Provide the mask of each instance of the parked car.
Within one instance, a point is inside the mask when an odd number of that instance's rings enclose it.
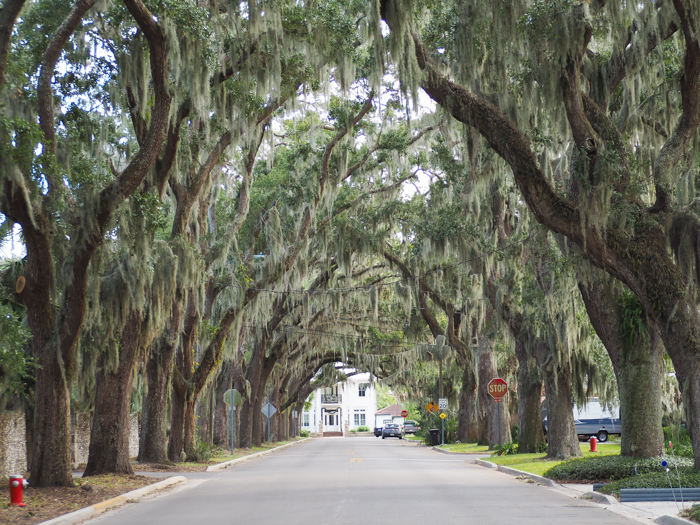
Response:
[[[574,406],[574,417],[577,433],[579,438],[588,439],[594,435],[598,441],[602,443],[607,441],[609,435],[621,435],[621,420],[619,416],[619,409],[613,411],[602,406],[596,397],[590,400],[582,407]]]
[[[403,427],[405,435],[406,434],[415,434],[420,428],[415,420],[406,420]]]
[[[374,430],[374,434],[377,438],[378,437],[382,436],[382,428],[384,427],[375,427]]]
[[[404,436],[404,432],[400,425],[396,424],[386,424],[382,429],[382,439],[386,439],[388,437],[397,437],[402,440]]]
[[[619,408],[616,413],[602,406],[597,398],[589,398],[585,406],[574,406],[573,416],[577,435],[579,439],[587,440],[595,436],[599,443],[605,443],[610,435],[621,435],[621,420],[619,416]],[[544,420],[543,420],[545,435],[547,432],[547,422],[546,411],[543,405],[543,410]]]

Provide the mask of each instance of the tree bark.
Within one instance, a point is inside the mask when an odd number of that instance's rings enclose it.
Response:
[[[472,364],[468,363],[463,367],[462,382],[459,396],[458,421],[457,438],[460,442],[465,443],[477,438],[476,411],[477,383],[477,378],[472,368]]]
[[[516,340],[516,355],[518,359],[518,418],[519,422],[518,443],[519,453],[536,453],[538,445],[544,441],[541,407],[542,380],[537,364],[529,360],[523,343]]]
[[[494,378],[498,377],[495,356],[491,343],[486,336],[479,334],[478,340],[479,346],[479,356],[478,371],[480,388],[479,389],[479,397],[481,420],[479,426],[479,445],[487,445],[491,448],[499,443],[499,411],[498,404],[487,392],[487,384]],[[500,411],[500,445],[512,442],[510,428],[510,415],[506,405],[502,400]]]
[[[658,328],[650,317],[646,316],[647,337],[637,337],[633,344],[626,344],[622,337],[623,314],[619,298],[605,281],[602,272],[578,283],[591,323],[610,357],[617,380],[620,402],[620,413],[622,426],[621,455],[626,456],[646,458],[660,456],[663,452],[661,386],[663,382],[663,360],[664,350]]]
[[[572,457],[578,457],[582,455],[577,437],[573,415],[572,384],[572,373],[569,359],[563,359],[540,340],[536,353],[539,368],[544,380],[547,409],[547,422],[548,458],[564,459]]]
[[[91,436],[87,466],[84,473],[84,477],[108,473],[133,474],[129,454],[129,441],[130,427],[129,420],[134,369],[134,365],[139,350],[141,318],[140,312],[132,311],[123,330],[116,369],[108,370],[106,360],[103,356],[101,369],[98,371],[95,404],[91,428]]]
[[[175,342],[165,342],[156,345],[147,361],[146,368],[148,387],[144,404],[144,410],[145,416],[142,424],[143,442],[139,455],[139,461],[143,463],[147,462],[162,463],[168,461],[167,446],[168,439],[166,432],[166,412],[168,397],[168,389],[171,379]]]

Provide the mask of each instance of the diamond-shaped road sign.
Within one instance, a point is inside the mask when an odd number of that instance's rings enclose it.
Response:
[[[444,413],[441,413],[439,417],[443,419],[444,419],[448,416]]]
[[[263,405],[261,412],[265,415],[265,417],[269,419],[277,410],[271,403],[267,402]]]

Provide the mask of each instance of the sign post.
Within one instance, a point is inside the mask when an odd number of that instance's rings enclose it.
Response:
[[[494,399],[497,404],[498,431],[499,439],[499,446],[502,445],[501,432],[500,405],[502,398],[506,395],[508,388],[506,381],[500,378],[493,378],[488,384],[488,392]]]
[[[441,419],[441,444],[443,445],[445,444],[444,435],[444,420],[446,416],[444,413],[440,415]],[[438,406],[440,410],[446,410],[448,405],[447,400],[447,398],[439,398]]]
[[[270,418],[277,410],[271,403],[267,402],[262,407],[261,411],[266,418],[267,422],[268,446],[270,446]]]
[[[230,389],[225,392],[223,397],[224,401],[228,406],[229,410],[229,425],[231,445],[231,455],[235,454],[234,453],[235,433],[235,425],[234,412],[235,408],[241,401],[241,394],[235,389]]]

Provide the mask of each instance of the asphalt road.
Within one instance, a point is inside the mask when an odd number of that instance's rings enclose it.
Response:
[[[340,524],[424,525],[435,524],[541,525],[546,524],[632,524],[637,522],[607,511],[594,503],[570,498],[549,489],[524,482],[502,473],[474,465],[464,456],[450,456],[394,439],[356,438],[327,438],[313,440],[209,476],[205,479],[194,479],[168,493],[117,509],[90,521],[90,525],[129,525],[142,523],[151,525]]]

